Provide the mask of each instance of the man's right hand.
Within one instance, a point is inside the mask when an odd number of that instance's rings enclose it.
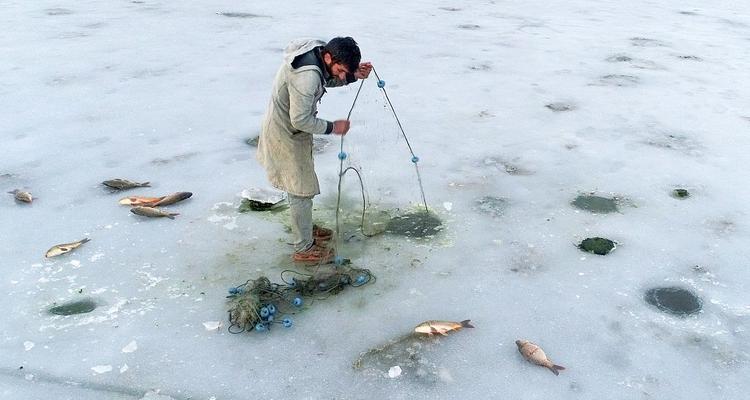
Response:
[[[342,136],[346,134],[350,128],[350,121],[348,120],[337,120],[333,122],[333,129],[332,134],[342,135]]]

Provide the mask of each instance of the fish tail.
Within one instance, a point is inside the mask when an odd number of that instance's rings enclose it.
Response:
[[[81,244],[89,242],[92,239],[86,238],[82,239],[80,242]]]
[[[461,326],[465,328],[474,328],[474,326],[470,324],[470,321],[472,320],[465,320],[460,322]]]
[[[558,365],[554,365],[553,363],[553,365],[546,367],[551,371],[557,376],[559,375],[559,370],[565,370],[565,367],[560,366]]]
[[[144,182],[139,185],[142,187],[150,187],[150,182]]]
[[[180,214],[178,213],[168,213],[166,216],[169,218],[174,220],[176,218],[174,217]]]

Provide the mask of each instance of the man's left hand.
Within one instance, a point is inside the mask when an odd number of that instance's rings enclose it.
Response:
[[[363,62],[365,63],[360,63],[359,68],[354,73],[355,78],[360,79],[366,79],[369,75],[372,70],[372,64],[369,62]]]

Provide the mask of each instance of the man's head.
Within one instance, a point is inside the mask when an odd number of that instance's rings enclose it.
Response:
[[[346,80],[346,75],[354,72],[358,69],[361,58],[360,50],[353,38],[349,37],[337,37],[330,40],[324,47],[322,51],[323,58],[329,73],[341,80]]]

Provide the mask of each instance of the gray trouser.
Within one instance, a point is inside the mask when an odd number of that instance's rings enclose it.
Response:
[[[294,237],[294,246],[295,252],[300,252],[306,250],[312,246],[313,242],[312,197],[303,197],[297,196],[287,193],[290,208],[291,226]]]

